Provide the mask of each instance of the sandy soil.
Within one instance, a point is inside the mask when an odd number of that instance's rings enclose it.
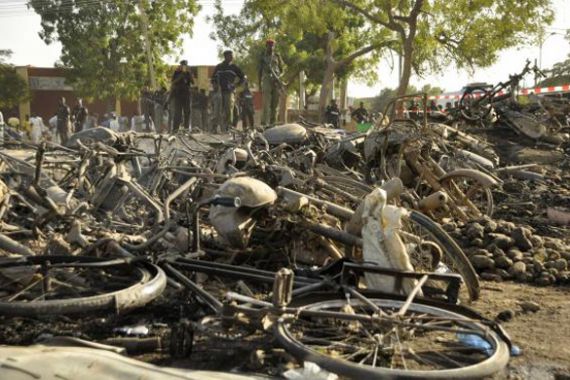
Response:
[[[471,306],[490,318],[495,318],[499,312],[509,309],[515,312],[514,319],[501,323],[510,336],[514,344],[520,347],[522,351],[522,355],[512,358],[507,371],[495,378],[500,379],[570,379],[570,287],[546,287],[542,288],[509,282],[501,283],[483,282],[481,298]],[[536,312],[523,312],[519,302],[532,301],[540,304],[540,310]]]

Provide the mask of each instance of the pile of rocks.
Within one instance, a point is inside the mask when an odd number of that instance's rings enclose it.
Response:
[[[494,281],[513,280],[524,282],[529,282],[542,286],[558,283],[570,283],[570,246],[560,239],[538,236],[532,227],[519,225],[506,221],[486,218],[461,225],[450,223],[444,226],[449,233],[463,248],[474,267],[480,273],[481,279]]]

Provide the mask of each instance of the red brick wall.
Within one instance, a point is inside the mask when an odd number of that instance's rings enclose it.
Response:
[[[46,123],[56,113],[60,97],[65,97],[68,105],[71,109],[76,105],[78,97],[73,91],[32,90],[30,104],[32,116],[37,115],[41,116]],[[103,100],[94,100],[90,102],[84,100],[84,104],[88,109],[90,114],[98,114],[100,118],[106,113],[111,111],[115,111],[115,99],[105,99]],[[28,76],[55,77],[65,77],[65,69],[59,68],[48,68],[28,67]],[[121,100],[121,113],[126,116],[132,117],[137,111],[137,101]]]

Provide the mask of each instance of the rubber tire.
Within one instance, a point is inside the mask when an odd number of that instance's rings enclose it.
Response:
[[[103,310],[112,310],[117,313],[143,306],[161,295],[166,286],[167,280],[166,276],[162,269],[148,262],[140,261],[133,263],[114,264],[115,260],[84,256],[35,256],[0,262],[0,269],[28,265],[40,265],[48,260],[52,264],[71,264],[75,263],[98,264],[104,267],[106,262],[112,265],[128,265],[141,274],[141,280],[127,288],[104,294],[79,298],[30,302],[0,302],[0,315],[13,316],[33,317],[45,315],[54,315],[80,313],[86,313]]]
[[[480,286],[477,274],[466,255],[453,238],[444,231],[440,225],[427,216],[417,211],[413,210],[408,213],[408,218],[419,225],[427,231],[438,245],[442,248],[445,256],[447,260],[451,261],[454,267],[463,278],[470,300],[475,300],[479,298],[480,292]]]
[[[327,356],[312,349],[297,340],[289,331],[288,324],[283,318],[279,318],[272,329],[277,340],[284,348],[301,362],[309,361],[315,363],[326,370],[347,378],[358,379],[438,379],[446,378],[461,379],[483,378],[501,371],[508,363],[510,357],[509,348],[506,342],[500,338],[497,333],[486,327],[457,312],[452,312],[445,309],[414,302],[410,305],[409,310],[421,312],[429,311],[434,315],[446,317],[465,319],[465,323],[471,327],[479,330],[483,330],[495,349],[492,355],[484,361],[471,366],[458,369],[435,371],[416,371],[373,367],[361,365],[340,359]],[[386,299],[369,299],[376,304],[388,307],[397,307],[402,305],[405,301]],[[300,307],[305,309],[328,303],[324,301]],[[346,301],[337,296],[336,301]],[[353,300],[358,303],[362,301]]]

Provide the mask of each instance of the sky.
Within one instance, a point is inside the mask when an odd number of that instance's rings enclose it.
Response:
[[[9,49],[14,52],[10,62],[19,65],[29,65],[41,67],[51,67],[59,57],[61,46],[57,43],[46,45],[37,34],[41,29],[39,16],[32,11],[26,10],[25,0],[0,0],[0,49]],[[424,78],[412,77],[411,83],[418,86],[428,84],[441,87],[448,91],[458,91],[465,83],[476,82],[496,83],[508,79],[508,75],[518,72],[523,68],[526,59],[539,59],[539,46],[527,46],[506,50],[500,53],[498,61],[489,68],[479,69],[472,75],[465,71],[450,67],[443,75],[431,75]],[[218,54],[221,47],[209,37],[213,27],[207,22],[207,17],[213,14],[213,0],[198,0],[202,8],[195,21],[193,35],[184,37],[182,57],[186,58],[191,65],[215,65],[220,59]],[[564,31],[570,28],[570,0],[553,0],[556,17],[554,23],[547,28],[548,36],[543,44],[542,55],[542,68],[549,68],[555,63],[564,60],[570,52],[570,45],[563,37]],[[382,61],[378,67],[379,79],[372,87],[357,81],[349,81],[348,96],[359,97],[376,96],[384,87],[397,87],[397,69],[392,69],[389,61]],[[227,13],[238,13],[244,0],[222,0]],[[528,76],[524,85],[532,86],[532,75]]]

